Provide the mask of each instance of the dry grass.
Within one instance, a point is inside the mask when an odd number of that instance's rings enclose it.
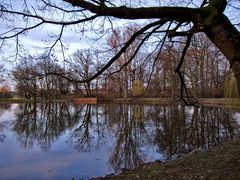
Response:
[[[173,179],[240,179],[240,140],[236,140],[219,145],[210,151],[206,152],[199,152],[187,155],[179,159],[164,163],[156,162],[143,165],[133,170],[129,170],[118,176],[99,178],[101,179],[118,180],[123,179],[127,180],[138,179],[146,180]]]

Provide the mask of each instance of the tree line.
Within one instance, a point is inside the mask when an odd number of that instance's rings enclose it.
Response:
[[[91,81],[86,81],[90,78],[103,67],[108,55],[113,56],[117,54],[125,40],[130,38],[132,31],[137,31],[137,26],[124,29],[117,29],[108,37],[105,54],[101,52],[90,49],[79,49],[63,62],[59,62],[56,56],[50,56],[46,54],[35,56],[26,56],[22,58],[12,72],[13,78],[16,83],[16,91],[18,95],[30,99],[46,99],[46,100],[70,97],[97,97],[105,99],[118,98],[126,98],[131,97],[135,98],[142,97],[148,97],[169,98],[178,99],[181,95],[181,90],[183,83],[175,71],[179,63],[179,58],[185,45],[179,43],[178,45],[169,43],[164,45],[160,54],[156,52],[151,53],[151,43],[143,48],[138,49],[141,42],[141,38],[130,45],[128,49],[121,55],[105,73]],[[186,90],[185,95],[190,94],[194,97],[203,98],[238,97],[238,92],[235,78],[226,59],[216,47],[202,34],[196,34],[191,42],[191,46],[186,54],[182,67],[182,75]],[[179,42],[185,39],[179,38]]]
[[[150,93],[151,88],[156,71],[156,64],[163,64],[158,66],[166,65],[169,69],[173,66],[168,63],[163,63],[162,58],[166,52],[177,52],[180,47],[182,50],[178,56],[179,60],[174,71],[178,76],[180,80],[176,78],[168,78],[172,73],[160,71],[163,75],[170,75],[165,77],[161,86],[158,95],[177,97],[174,93],[176,89],[180,89],[180,99],[188,103],[185,99],[190,101],[188,97],[193,95],[197,96],[222,96],[223,89],[221,84],[216,85],[216,82],[221,82],[224,76],[220,67],[216,70],[219,74],[214,74],[213,78],[206,75],[202,75],[202,72],[212,73],[213,66],[218,66],[218,62],[210,64],[207,62],[199,62],[193,73],[200,73],[194,77],[190,76],[192,69],[192,63],[187,63],[188,56],[191,45],[198,33],[203,33],[224,55],[227,59],[232,71],[228,71],[227,80],[224,86],[230,85],[234,86],[226,89],[228,97],[233,97],[237,90],[240,95],[240,54],[239,50],[240,46],[239,21],[239,1],[213,0],[192,1],[188,2],[178,0],[176,1],[147,1],[143,0],[133,1],[124,0],[116,1],[94,0],[83,0],[79,1],[71,0],[66,0],[54,2],[47,0],[35,1],[31,3],[24,0],[19,0],[18,3],[4,1],[0,3],[0,8],[2,24],[0,35],[0,43],[1,57],[7,59],[13,59],[17,60],[22,59],[23,55],[29,47],[29,42],[25,43],[25,35],[33,37],[34,31],[46,35],[43,39],[45,50],[50,54],[55,51],[61,51],[64,61],[69,34],[79,38],[77,42],[81,42],[81,38],[87,37],[98,41],[97,44],[104,45],[101,41],[111,33],[120,37],[115,39],[126,40],[122,43],[106,42],[111,44],[114,50],[105,55],[104,60],[104,65],[97,66],[97,70],[87,79],[75,79],[80,76],[75,72],[66,74],[61,72],[47,73],[48,76],[54,74],[69,80],[77,86],[84,83],[88,91],[81,91],[89,96],[94,96],[100,83],[97,78],[103,78],[103,81],[112,81],[111,89],[118,92],[113,96],[132,97],[151,96],[154,92]],[[123,26],[131,31],[120,33],[117,32],[119,26]],[[93,80],[96,87],[91,89],[89,84]],[[136,24],[138,24],[136,32],[131,30]],[[140,61],[136,60],[137,64],[131,63],[140,57]],[[199,85],[201,85],[201,92],[197,92]],[[113,82],[121,80],[120,84]],[[109,82],[103,84],[109,87]],[[139,80],[137,74],[143,78]],[[168,48],[169,47],[175,47],[175,50]],[[114,73],[122,71],[117,75]],[[199,80],[200,76],[205,78]],[[93,40],[91,44],[96,44]],[[175,85],[170,88],[170,84]],[[116,70],[112,69],[117,66]],[[144,67],[143,70],[139,66]],[[187,70],[187,66],[191,67]],[[79,90],[83,90],[80,86]],[[132,70],[130,64],[132,64]]]

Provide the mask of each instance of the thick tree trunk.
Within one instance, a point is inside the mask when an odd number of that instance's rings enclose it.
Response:
[[[227,58],[234,73],[235,78],[236,78],[238,90],[238,94],[240,95],[240,34],[238,30],[232,25],[228,18],[224,15],[219,15],[215,17],[209,22],[206,22],[210,25],[207,25],[205,32],[208,37],[220,50],[226,57]]]

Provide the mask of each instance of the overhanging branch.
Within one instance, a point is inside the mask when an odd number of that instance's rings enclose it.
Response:
[[[184,76],[182,75],[181,68],[183,64],[185,57],[186,54],[191,42],[192,36],[194,34],[190,33],[187,37],[187,40],[182,53],[180,60],[176,69],[175,68],[175,73],[177,73],[180,79],[180,100],[181,100],[187,105],[191,105],[196,103],[197,102],[195,98],[192,95],[191,98],[185,82]],[[186,98],[185,100],[184,93],[186,94]]]
[[[163,23],[159,25],[156,27],[143,38],[140,43],[136,49],[134,53],[129,60],[122,65],[121,68],[116,71],[110,73],[107,77],[107,78],[112,75],[119,72],[133,60],[144,43],[153,33],[157,31],[157,29],[158,29],[166,22],[163,22]]]
[[[48,73],[48,75],[57,75],[62,77],[66,79],[71,82],[80,83],[84,83],[89,82],[95,79],[99,76],[113,64],[127,49],[137,38],[138,36],[142,34],[146,31],[156,26],[162,25],[168,21],[164,19],[162,20],[156,21],[147,25],[133,34],[120,50],[114,57],[109,60],[107,64],[104,66],[96,73],[91,77],[89,79],[81,80],[71,79],[67,77],[63,74],[55,72]]]
[[[88,10],[93,13],[102,16],[110,16],[118,18],[129,19],[141,19],[168,18],[170,22],[171,21],[173,20],[180,21],[194,21],[198,18],[200,11],[197,11],[199,10],[194,8],[180,7],[148,7],[134,8],[130,8],[125,6],[115,7],[101,6],[88,2],[84,0],[64,0],[64,1],[69,3],[80,8],[82,8]]]

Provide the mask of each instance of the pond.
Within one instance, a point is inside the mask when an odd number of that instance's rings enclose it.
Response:
[[[22,104],[0,105],[0,173],[1,179],[85,179],[113,173],[119,173],[123,169],[130,169],[138,166],[143,163],[157,160],[164,161],[173,159],[179,157],[184,154],[196,151],[207,150],[221,142],[240,137],[240,112],[236,109],[229,109],[218,107],[194,107],[175,105],[141,105],[113,104],[91,105],[76,105],[64,103],[56,103],[48,104]]]

